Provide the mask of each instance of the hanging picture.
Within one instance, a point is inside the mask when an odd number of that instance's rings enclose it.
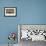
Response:
[[[16,16],[16,7],[5,7],[4,10],[4,16],[10,16],[8,17],[14,16],[12,17]]]

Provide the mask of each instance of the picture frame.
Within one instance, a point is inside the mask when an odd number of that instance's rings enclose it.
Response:
[[[17,13],[17,8],[15,7],[5,7],[4,10],[4,16],[7,17],[16,17]]]
[[[46,24],[18,24],[18,41],[20,43],[22,40],[32,40],[32,41],[46,41]],[[28,35],[27,34],[25,36],[28,36],[27,39],[26,38],[24,39],[24,37],[22,37],[22,33],[21,32],[22,32],[22,30],[25,30],[25,31],[28,30]],[[37,31],[37,32],[34,32],[34,31]],[[30,38],[30,36],[33,38]],[[36,35],[35,37],[34,35]],[[23,38],[21,39],[21,37]],[[24,34],[24,31],[23,34]],[[38,35],[40,35],[38,36]],[[38,38],[38,37],[40,37]],[[33,33],[32,33],[33,32]],[[32,33],[32,34],[31,33]],[[37,34],[38,33],[38,34]],[[30,34],[30,35],[29,34]],[[42,35],[42,36],[41,36]],[[33,36],[33,37],[32,36]],[[36,39],[35,39],[36,38]]]

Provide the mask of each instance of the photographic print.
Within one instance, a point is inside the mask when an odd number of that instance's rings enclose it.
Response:
[[[19,32],[20,30],[20,42],[21,40],[25,40],[38,41],[46,41],[46,25],[30,25],[24,24],[26,25],[22,24],[24,25],[19,25],[20,29]]]

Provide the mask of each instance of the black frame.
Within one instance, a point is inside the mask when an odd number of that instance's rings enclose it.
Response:
[[[17,8],[15,7],[4,7],[4,16],[7,17],[16,17],[17,15]],[[16,8],[16,15],[14,16],[6,16],[5,13],[5,8]]]

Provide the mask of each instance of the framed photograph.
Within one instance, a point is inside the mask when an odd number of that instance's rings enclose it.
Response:
[[[5,7],[4,10],[4,16],[9,17],[7,16],[11,17],[14,16],[12,17],[16,16],[17,12],[17,11],[16,7]]]
[[[46,41],[46,24],[19,24],[18,27],[18,42],[19,42],[24,43],[24,40],[28,40],[35,41]],[[22,41],[23,41],[23,42],[22,42]]]

